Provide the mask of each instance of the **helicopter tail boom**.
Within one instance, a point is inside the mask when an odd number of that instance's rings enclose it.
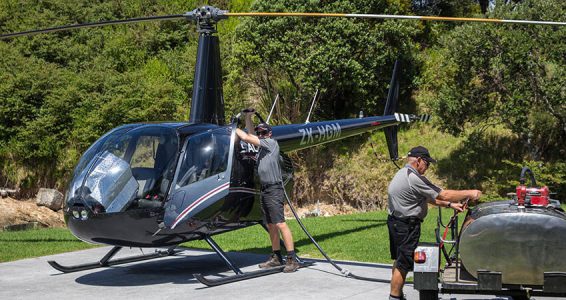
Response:
[[[273,127],[273,138],[278,141],[282,151],[291,151],[303,149],[357,135],[373,130],[385,128],[403,123],[409,123],[415,121],[420,120],[422,116],[395,113],[390,115],[347,119],[309,123],[305,124],[295,124],[276,126]]]

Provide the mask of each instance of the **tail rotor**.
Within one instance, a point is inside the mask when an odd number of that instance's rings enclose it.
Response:
[[[387,100],[384,112],[384,115],[394,115],[398,108],[399,88],[398,72],[399,66],[399,62],[400,61],[396,60],[394,67],[389,89]],[[387,143],[390,159],[394,162],[399,159],[398,156],[398,138],[397,140],[398,125],[385,128],[384,131]]]

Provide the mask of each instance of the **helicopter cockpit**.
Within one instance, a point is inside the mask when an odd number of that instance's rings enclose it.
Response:
[[[230,146],[230,138],[229,133],[225,130],[218,130],[211,133],[208,132],[195,135],[186,140],[177,178],[175,184],[176,189],[201,181],[207,178],[220,173],[226,171],[228,158],[228,150]]]
[[[165,196],[173,178],[175,161],[178,150],[178,137],[175,130],[169,127],[157,125],[144,125],[137,127],[133,125],[126,125],[110,132],[101,138],[86,151],[79,162],[74,172],[67,197],[67,207],[72,208],[72,215],[76,218],[85,218],[89,215],[89,211],[96,214],[120,212],[134,208],[142,208],[161,207]]]

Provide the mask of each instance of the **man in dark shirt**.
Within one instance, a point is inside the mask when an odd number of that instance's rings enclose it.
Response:
[[[270,258],[266,262],[259,265],[260,268],[268,268],[282,266],[282,259],[280,247],[280,232],[287,252],[286,265],[282,272],[294,272],[299,268],[299,264],[296,258],[292,234],[289,228],[285,222],[284,213],[284,193],[282,181],[281,169],[279,163],[280,150],[277,141],[271,138],[272,134],[271,126],[265,123],[259,124],[255,129],[256,135],[252,134],[253,130],[251,119],[253,112],[246,112],[245,117],[246,126],[248,133],[236,128],[236,133],[241,140],[260,148],[257,159],[258,174],[261,185],[261,206],[265,223],[268,229],[272,246],[273,253]]]
[[[408,155],[408,163],[396,173],[388,188],[388,226],[390,242],[390,250],[391,258],[395,260],[393,265],[390,294],[390,299],[404,299],[402,291],[407,273],[413,269],[413,254],[418,244],[420,236],[420,224],[427,215],[428,203],[458,210],[463,212],[464,206],[463,201],[467,199],[475,202],[481,197],[481,190],[450,190],[442,189],[430,182],[424,175],[430,164],[436,162],[425,147],[418,146],[411,149]]]

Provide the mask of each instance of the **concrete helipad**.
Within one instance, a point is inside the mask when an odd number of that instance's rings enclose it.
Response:
[[[59,272],[48,265],[47,260],[55,260],[64,265],[69,265],[97,261],[111,248],[105,247],[0,264],[0,299],[101,299],[186,299],[387,299],[389,292],[389,284],[355,280],[343,277],[331,264],[317,259],[314,265],[290,274],[281,273],[230,284],[209,288],[198,282],[192,274],[197,273],[212,274],[223,276],[232,275],[215,253],[197,250],[188,250],[181,252],[175,256],[110,267],[65,274]],[[391,272],[391,265],[350,262],[338,262],[343,267],[357,275],[388,280]],[[257,264],[265,259],[264,255],[231,252],[227,255],[245,271],[257,270]],[[458,295],[443,295],[441,299],[507,299],[505,298]],[[410,285],[404,289],[408,299],[418,299],[418,294]],[[117,257],[140,254],[140,249],[123,249]],[[154,250],[144,249],[145,254]]]

